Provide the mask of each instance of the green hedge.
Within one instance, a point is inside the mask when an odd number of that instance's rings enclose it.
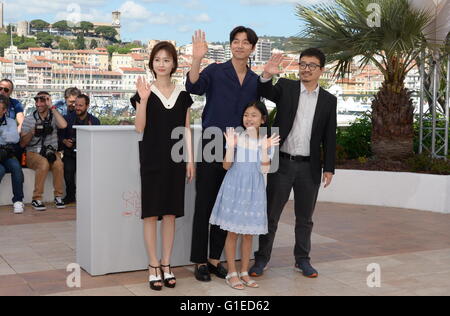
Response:
[[[346,159],[368,158],[372,156],[371,147],[371,119],[369,113],[365,113],[362,117],[358,118],[354,123],[347,127],[338,127],[337,134],[337,157],[338,161],[348,160]]]

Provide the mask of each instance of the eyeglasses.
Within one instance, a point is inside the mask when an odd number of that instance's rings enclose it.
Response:
[[[9,93],[10,91],[10,89],[8,88],[0,87],[0,92],[3,91],[5,91],[5,93]]]
[[[306,70],[308,67],[310,71],[315,71],[317,68],[321,68],[319,67],[321,66],[313,63],[309,64],[302,62],[299,64],[301,70]]]

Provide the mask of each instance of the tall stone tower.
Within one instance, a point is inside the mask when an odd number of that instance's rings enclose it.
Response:
[[[0,29],[3,30],[4,28],[4,3],[2,2],[0,2]]]
[[[112,28],[113,26],[116,30],[118,34],[116,38],[119,42],[121,39],[121,12],[117,11],[113,11],[115,12],[112,12]]]

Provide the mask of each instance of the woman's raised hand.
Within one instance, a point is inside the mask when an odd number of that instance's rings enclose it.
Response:
[[[151,94],[151,83],[147,83],[146,79],[144,77],[140,76],[139,75],[136,85],[138,93],[142,101],[142,99],[148,100]]]

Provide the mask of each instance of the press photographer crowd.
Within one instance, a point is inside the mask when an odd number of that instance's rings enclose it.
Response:
[[[75,178],[76,170],[76,132],[75,125],[100,125],[100,120],[88,113],[90,102],[89,97],[76,88],[70,88],[66,90],[64,96],[66,100],[53,104],[51,96],[47,91],[41,91],[34,97],[35,109],[31,115],[24,117],[24,108],[19,100],[11,98],[14,88],[14,83],[8,79],[2,79],[0,83],[0,183],[7,173],[11,174],[12,189],[13,195],[12,199],[14,214],[20,214],[24,212],[24,194],[23,190],[24,178],[22,168],[29,168],[35,171],[35,182],[31,206],[38,211],[45,211],[46,207],[42,201],[47,176],[50,170],[53,174],[54,202],[56,208],[61,209],[68,205],[76,202],[76,182]],[[64,197],[64,181],[66,188]]]

